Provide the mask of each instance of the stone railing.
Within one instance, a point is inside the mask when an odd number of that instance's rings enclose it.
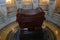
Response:
[[[51,17],[48,12],[46,15],[45,13],[46,20],[47,20],[57,25],[58,26],[60,26],[60,15],[56,13],[54,13],[53,12],[52,17]]]
[[[18,23],[16,22],[12,23],[14,24],[7,25],[9,26],[0,31],[0,40],[6,40],[6,38],[10,31],[14,31],[18,26]]]

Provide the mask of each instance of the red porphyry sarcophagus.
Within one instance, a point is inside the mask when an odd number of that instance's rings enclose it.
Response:
[[[43,9],[39,7],[35,9],[20,9],[20,7],[17,11],[17,16],[16,14],[17,18],[18,19],[16,19],[20,27],[21,28],[25,28],[34,27],[38,27],[43,28],[41,27],[43,22],[45,18],[44,16],[45,14],[43,10],[41,10]]]

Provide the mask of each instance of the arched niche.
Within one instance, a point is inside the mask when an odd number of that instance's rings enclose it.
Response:
[[[42,6],[42,8],[44,11],[48,11],[49,1],[50,0],[38,0],[38,4],[41,8]]]
[[[60,0],[55,0],[55,7],[54,12],[55,12],[60,14]]]
[[[7,9],[7,15],[10,17],[12,17],[16,15],[17,11],[16,0],[6,0],[5,3],[5,5]]]
[[[22,8],[27,9],[32,9],[33,7],[33,0],[22,0]]]

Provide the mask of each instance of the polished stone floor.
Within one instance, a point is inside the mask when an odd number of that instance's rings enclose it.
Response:
[[[35,33],[29,32],[25,32],[28,33],[24,35],[20,33],[19,29],[20,30],[19,28],[18,31],[16,33],[10,32],[8,36],[8,39],[6,40],[55,40],[55,38],[53,37],[55,37],[51,30],[48,28],[44,29],[43,28],[43,32]],[[18,35],[21,34],[20,36]]]

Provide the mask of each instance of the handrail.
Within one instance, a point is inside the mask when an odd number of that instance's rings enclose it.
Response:
[[[1,29],[0,28],[0,33],[5,30],[6,30],[9,25],[15,22],[16,21],[13,22],[8,24],[4,27]]]
[[[55,35],[57,40],[60,40],[60,29],[55,25],[49,22],[45,21],[44,22],[43,24],[46,25],[50,30],[51,28],[51,30]]]
[[[6,38],[9,32],[13,30],[11,29],[14,28],[18,27],[18,23],[17,22],[13,22],[15,23],[9,25],[6,29],[7,30],[2,31],[0,34],[0,40],[6,40]],[[52,30],[52,31],[55,35],[57,39],[58,40],[60,40],[60,29],[59,29],[54,25],[49,22],[46,21],[45,20],[43,24],[47,26],[48,28]],[[55,32],[58,31],[58,33]],[[57,37],[57,35],[58,35],[58,36]]]
[[[17,27],[18,27],[18,23],[16,22],[14,23],[9,25],[5,30],[1,31],[0,36],[0,40],[6,40],[6,38],[9,32],[12,31],[12,27],[13,29]],[[16,24],[16,25],[15,26],[15,24]]]

